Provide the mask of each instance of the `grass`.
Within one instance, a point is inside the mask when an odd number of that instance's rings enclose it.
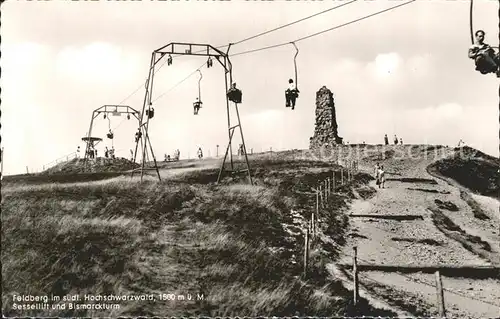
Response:
[[[125,177],[90,182],[47,184],[14,183],[2,188],[2,312],[8,316],[151,316],[158,315],[183,316],[252,316],[269,315],[286,316],[297,315],[346,316],[360,313],[351,305],[351,293],[333,278],[329,278],[324,266],[327,258],[335,258],[335,253],[324,255],[329,246],[318,243],[311,252],[310,275],[307,280],[302,279],[303,224],[293,219],[290,213],[293,208],[306,221],[315,205],[315,197],[310,194],[318,181],[330,177],[335,166],[329,163],[300,159],[293,161],[261,158],[253,161],[255,187],[237,182],[246,176],[226,177],[218,187],[213,184],[217,170],[211,169],[187,171],[161,183],[147,177],[143,184]],[[49,295],[127,295],[154,294],[156,301],[139,301],[119,302],[119,310],[78,310],[16,311],[12,309],[14,294]],[[351,188],[362,187],[366,176],[359,175],[350,186],[340,187],[337,193],[330,197],[326,207],[321,211],[322,231],[338,244],[345,243],[348,220],[343,211],[354,195]],[[162,301],[157,297],[165,292],[204,297],[180,301]],[[361,311],[365,315],[390,314],[373,308],[366,304]],[[300,230],[293,234],[287,232],[288,227]]]
[[[500,179],[499,166],[500,168],[500,159],[490,156],[479,151],[466,147],[457,152],[454,156],[442,159],[432,164],[428,169],[432,172],[455,180],[460,184],[477,193],[495,198],[500,198],[500,187],[498,182]]]

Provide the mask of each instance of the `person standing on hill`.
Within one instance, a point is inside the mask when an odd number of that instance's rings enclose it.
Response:
[[[385,145],[389,145],[389,142],[387,134],[385,134],[384,139]]]
[[[385,188],[385,172],[382,165],[381,165],[378,171],[379,188]]]
[[[394,145],[397,145],[398,143],[398,139],[396,135],[394,135]]]

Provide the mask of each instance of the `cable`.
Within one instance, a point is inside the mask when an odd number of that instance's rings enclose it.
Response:
[[[205,61],[203,64],[194,71],[180,81],[168,90],[159,95],[157,98],[150,102],[155,102],[165,95],[170,92],[182,83],[193,75],[201,69],[205,64]]]
[[[358,1],[359,0],[352,0],[352,1],[333,7],[328,9],[309,16],[292,22],[275,28],[258,34],[244,39],[239,41],[235,43],[232,44],[234,45],[239,44],[244,42],[258,37],[267,34],[281,29],[292,25],[306,20],[311,18],[325,13],[331,11]]]
[[[147,84],[148,79],[146,79],[144,83],[144,84],[139,85],[134,91],[119,103],[120,106],[123,103],[139,91],[143,86],[143,85],[146,86]],[[158,68],[156,71],[157,72],[166,64],[167,60],[165,60]]]
[[[417,0],[410,0],[408,2],[388,8],[369,15],[322,31],[312,34],[308,36],[297,39],[291,42],[297,42],[322,34],[363,20],[374,16],[379,14],[384,13],[411,3]],[[340,7],[344,5],[350,4],[358,0],[355,0],[335,7],[316,14],[293,22],[262,33],[242,40],[236,43],[240,43],[257,37],[280,29],[285,27],[299,22]],[[260,51],[264,50],[278,47],[290,44],[290,42],[283,43],[274,45],[252,50],[240,52],[232,55],[232,56],[236,56]],[[190,77],[200,69],[206,63],[204,62],[201,66],[194,71],[167,91],[163,93],[154,100],[152,102],[156,101],[171,91]],[[140,88],[140,87],[125,99],[120,104],[137,92]],[[164,66],[166,62],[165,62],[158,68],[157,72]],[[227,47],[228,45],[216,47],[219,48]]]
[[[309,16],[289,23],[275,28],[258,34],[241,40],[237,42],[233,43],[233,45],[239,44],[258,37],[278,30],[306,20],[333,10],[352,3],[359,0],[353,0],[343,4],[330,8]],[[121,102],[118,104],[122,104],[124,102],[136,93],[142,88],[142,83],[135,91],[128,96]],[[221,49],[229,46],[230,45],[221,45],[214,48]],[[162,65],[158,68],[156,72],[157,72],[165,65],[166,61],[164,61]],[[204,52],[204,50],[201,50],[193,52],[196,53]],[[178,57],[179,59],[182,55]]]
[[[346,26],[363,20],[395,9],[412,3],[417,0],[410,0],[410,1],[394,6],[360,18],[351,21],[319,32],[291,41],[286,42],[257,49],[250,50],[237,53],[232,55],[233,57],[235,56],[247,54],[278,47],[291,44],[289,42],[298,42],[330,31],[341,28]]]
[[[289,23],[285,24],[267,31],[262,32],[253,36],[248,37],[234,43],[232,43],[232,45],[236,45],[264,35],[284,28],[317,16],[328,12],[337,9],[355,2],[359,0],[352,0],[352,1],[333,7],[314,14]],[[217,46],[214,48],[221,49],[230,46],[228,45],[220,45],[222,46]],[[205,52],[203,51],[205,50],[201,50],[199,51],[195,51],[195,53]]]

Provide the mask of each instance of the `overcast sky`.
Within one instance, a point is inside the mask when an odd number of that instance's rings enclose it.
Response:
[[[474,70],[474,63],[466,55],[470,45],[469,20],[469,1],[419,0],[410,5],[298,42],[298,82],[301,93],[294,111],[285,107],[284,94],[288,79],[294,76],[293,58],[295,51],[292,45],[232,57],[234,79],[244,93],[240,110],[247,148],[257,151],[307,148],[314,129],[316,92],[324,85],[334,92],[339,135],[350,142],[382,143],[384,134],[401,136],[405,142],[456,145],[460,139],[487,153],[498,156],[498,110],[499,80],[493,75],[484,76]],[[172,42],[207,43],[216,46],[225,45],[341,4],[348,1],[302,1],[246,2],[235,0],[229,2],[199,1],[88,2],[60,1],[40,2],[8,1],[2,4],[1,80],[2,94],[2,145],[5,149],[5,174],[12,174],[41,169],[44,164],[75,151],[88,130],[93,110],[105,104],[123,104],[141,110],[145,92],[143,87],[125,101],[146,79],[152,51]],[[194,157],[198,146],[202,147],[207,155],[215,155],[217,143],[221,153],[227,144],[227,122],[224,94],[224,72],[217,63],[211,69],[202,68],[201,86],[203,106],[198,116],[193,115],[192,104],[198,93],[198,72],[171,89],[207,60],[203,57],[183,57],[174,59],[173,65],[162,67],[155,77],[153,99],[168,91],[154,103],[156,113],[150,127],[151,140],[158,159],[178,148],[182,157]],[[360,0],[354,3],[232,47],[231,54],[294,40],[405,2],[397,0]],[[498,47],[498,0],[475,1],[474,28],[486,30],[486,42]],[[137,122],[119,117],[111,117],[111,128],[116,128],[114,144],[119,156],[129,157],[129,149],[133,148]],[[100,157],[111,142],[105,137],[110,122],[100,117],[95,122],[92,135],[105,139],[98,147]]]

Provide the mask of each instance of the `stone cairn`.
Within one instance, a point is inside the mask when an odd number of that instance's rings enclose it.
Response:
[[[316,110],[315,129],[313,137],[310,137],[310,150],[314,151],[325,150],[330,150],[338,144],[342,144],[342,138],[338,136],[335,108],[333,93],[327,88],[324,85],[316,94]]]

